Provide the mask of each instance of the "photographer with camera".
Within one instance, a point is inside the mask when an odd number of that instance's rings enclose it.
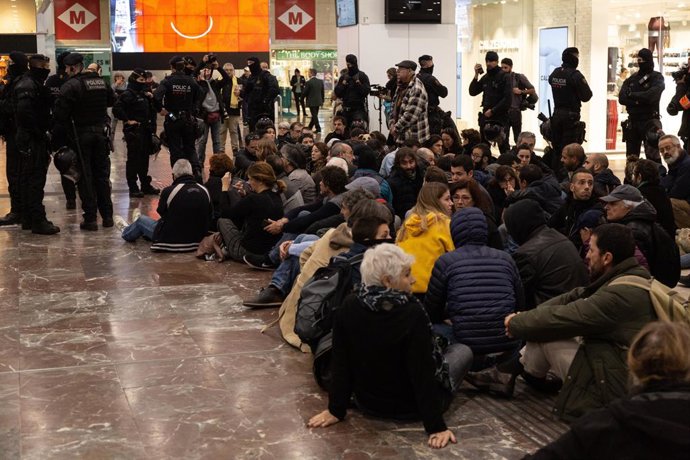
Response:
[[[690,57],[687,63],[678,70],[671,74],[676,84],[676,92],[667,107],[667,111],[669,115],[674,116],[682,112],[682,119],[681,126],[678,132],[678,136],[683,142],[683,149],[687,152],[690,146]]]
[[[585,123],[580,121],[580,114],[582,102],[588,102],[592,96],[592,92],[585,78],[577,68],[579,64],[579,51],[576,47],[565,48],[562,54],[562,65],[554,70],[549,77],[548,81],[552,89],[555,107],[553,115],[550,120],[551,139],[553,146],[553,152],[549,166],[554,170],[558,170],[561,166],[560,162],[563,146],[573,143],[583,144],[585,136]]]
[[[196,149],[199,163],[203,172],[204,166],[206,149],[209,131],[211,131],[213,152],[215,154],[225,153],[225,145],[222,141],[222,127],[226,117],[225,106],[221,94],[222,89],[230,82],[230,77],[219,64],[215,54],[210,53],[205,55],[197,68],[197,81],[201,89],[201,95],[199,99],[199,117],[204,121],[202,134],[197,143]],[[215,72],[219,72],[221,79],[213,78]]]
[[[439,98],[445,98],[448,94],[448,88],[442,85],[439,81],[433,74],[434,65],[432,56],[428,55],[421,55],[418,60],[420,66],[420,70],[417,76],[423,83],[427,92],[428,98],[428,111],[429,125],[431,134],[440,134],[444,126],[444,112],[439,108],[440,103]]]
[[[354,120],[361,120],[369,124],[367,108],[367,100],[370,90],[370,82],[368,76],[363,72],[359,70],[357,58],[354,54],[347,54],[346,59],[347,73],[340,77],[334,89],[335,95],[342,100],[342,115],[346,118],[348,129]]]
[[[513,131],[513,138],[517,145],[518,136],[522,129],[522,111],[529,109],[534,110],[538,97],[534,87],[524,74],[517,73],[512,71],[513,65],[512,59],[504,57],[501,61],[501,69],[507,76],[512,91],[511,105],[508,111],[508,116],[509,124],[506,130],[508,137],[511,127]]]
[[[474,68],[475,72],[474,79],[470,82],[469,93],[472,97],[483,93],[481,105],[484,111],[479,113],[478,120],[482,141],[490,145],[491,141],[486,135],[486,128],[490,127],[490,131],[494,131],[499,125],[505,134],[507,132],[508,122],[508,112],[511,102],[511,87],[506,75],[499,66],[499,57],[497,53],[489,50],[486,54],[485,60],[487,68],[486,75],[478,77],[485,72],[481,64],[476,64]],[[499,148],[501,153],[506,153],[509,149],[507,133],[503,136],[500,136]]]
[[[624,81],[619,92],[619,103],[625,106],[629,115],[627,120],[622,123],[623,139],[626,144],[626,155],[639,157],[641,144],[644,143],[644,148],[647,159],[660,163],[660,157],[658,149],[658,132],[662,128],[659,111],[659,101],[665,86],[664,79],[661,73],[653,70],[654,64],[652,53],[649,49],[644,48],[639,51],[637,60],[640,70]]]

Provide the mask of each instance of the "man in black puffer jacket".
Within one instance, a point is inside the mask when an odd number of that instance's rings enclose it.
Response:
[[[572,242],[559,232],[546,226],[546,218],[539,204],[531,199],[524,199],[508,207],[504,213],[504,221],[510,235],[519,246],[513,256],[518,267],[525,291],[526,309],[530,309],[558,295],[587,284],[589,279],[588,271]]]
[[[619,185],[608,195],[600,199],[605,202],[607,221],[623,224],[631,229],[637,245],[649,263],[650,271],[653,277],[669,287],[675,287],[680,277],[680,257],[678,248],[674,240],[656,221],[656,211],[652,205],[644,199],[640,191],[632,185]]]

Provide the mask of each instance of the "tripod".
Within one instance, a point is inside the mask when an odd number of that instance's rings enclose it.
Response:
[[[378,97],[377,96],[374,100],[374,109],[378,111],[378,116],[379,132],[381,132],[382,126],[382,109],[383,111],[382,100]],[[376,103],[376,102],[378,99],[378,107]]]

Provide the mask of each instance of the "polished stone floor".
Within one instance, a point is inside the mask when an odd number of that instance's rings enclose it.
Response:
[[[346,421],[328,429],[310,430],[305,425],[310,416],[326,407],[327,396],[316,387],[310,372],[311,357],[284,345],[275,327],[262,334],[262,327],[276,318],[276,310],[248,311],[240,301],[266,283],[270,274],[249,270],[241,264],[197,261],[192,255],[153,254],[146,242],[125,243],[114,228],[90,232],[79,231],[79,212],[66,210],[56,171],[51,165],[45,202],[50,219],[63,228],[58,236],[38,236],[14,227],[0,228],[0,456],[4,459],[201,459],[254,458],[269,459],[468,458],[518,458],[557,437],[565,428],[549,416],[551,400],[531,392],[519,381],[514,400],[493,399],[466,388],[457,397],[445,418],[460,442],[439,452],[428,449],[421,423],[400,423],[371,419],[352,412]],[[113,200],[118,214],[129,217],[135,208],[155,217],[156,199],[129,199],[123,177],[124,157],[122,144],[118,140],[112,159]],[[172,182],[166,153],[150,164],[157,186]],[[0,179],[0,213],[4,214],[10,206],[4,177]],[[4,168],[4,145],[0,165]]]

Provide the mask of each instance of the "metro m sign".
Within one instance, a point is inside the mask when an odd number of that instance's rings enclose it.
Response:
[[[100,0],[55,0],[54,5],[55,35],[55,39],[59,41],[66,40],[101,40]]]
[[[316,40],[315,0],[275,0],[275,39],[280,40]]]

